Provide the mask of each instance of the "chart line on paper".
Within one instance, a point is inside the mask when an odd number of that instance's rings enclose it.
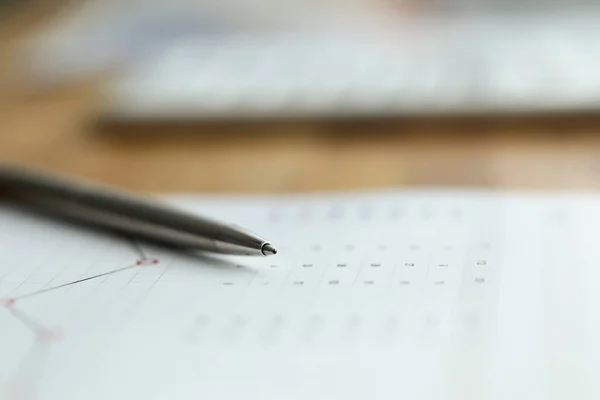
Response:
[[[18,368],[14,377],[8,381],[4,387],[0,387],[0,396],[3,392],[10,399],[36,399],[35,390],[43,372],[44,365],[47,360],[49,348],[52,344],[61,341],[64,335],[61,329],[50,329],[26,314],[16,307],[17,301],[25,298],[32,297],[51,291],[71,286],[103,277],[107,279],[110,275],[145,265],[151,265],[158,264],[159,259],[148,259],[144,257],[133,264],[103,273],[83,278],[63,284],[49,287],[19,296],[4,298],[0,298],[0,307],[6,309],[13,318],[18,321],[34,335],[35,340],[28,354]],[[164,275],[164,270],[155,283]]]
[[[103,277],[110,275],[130,269],[138,266],[137,262],[136,264],[129,265],[121,268],[103,273],[73,281],[32,292],[22,295],[14,297],[8,300],[16,301],[20,300],[38,295],[55,290],[73,285],[84,282]]]
[[[11,400],[33,400],[37,398],[37,387],[42,376],[48,357],[51,346],[63,339],[63,333],[60,328],[50,329],[15,307],[14,306],[14,301],[9,301],[2,304],[8,311],[12,317],[19,321],[24,327],[31,331],[35,339],[28,352],[17,368],[12,377],[0,387],[0,395],[4,395]]]
[[[21,310],[18,306],[18,300],[29,298],[63,288],[67,290],[81,283],[94,280],[101,280],[100,286],[112,275],[135,268],[141,268],[158,264],[159,260],[155,258],[149,258],[139,243],[132,239],[131,243],[138,259],[129,265],[87,277],[90,267],[78,279],[58,285],[51,285],[64,271],[60,272],[50,279],[42,289],[16,296],[0,297],[0,310],[4,309],[14,321],[22,326],[33,335],[33,341],[29,350],[10,377],[0,382],[0,398],[10,400],[38,400],[38,386],[41,379],[44,374],[51,347],[56,343],[60,342],[64,337],[64,331],[59,327],[49,327]],[[21,288],[33,275],[34,271],[16,287]],[[155,283],[159,281],[166,271],[165,269],[159,276]],[[0,276],[0,281],[4,280],[7,274]],[[138,271],[128,283],[138,275]]]
[[[21,322],[23,326],[24,326],[33,332],[36,336],[40,334],[44,330],[40,324],[29,317],[16,308],[11,306],[7,306],[6,308],[12,316]]]

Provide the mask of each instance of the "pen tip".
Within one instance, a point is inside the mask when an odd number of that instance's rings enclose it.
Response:
[[[266,243],[262,246],[261,251],[265,256],[268,255],[272,255],[277,254],[277,250],[269,243]]]

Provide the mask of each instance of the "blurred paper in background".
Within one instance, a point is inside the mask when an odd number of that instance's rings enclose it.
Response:
[[[594,110],[600,105],[600,24],[598,9],[585,3],[515,2],[486,1],[420,2],[377,0],[273,0],[145,1],[112,1],[86,1],[77,4],[26,49],[33,81],[42,84],[66,83],[113,67],[120,67],[106,93],[109,101],[103,117],[114,120],[255,118],[271,117],[436,114]]]
[[[367,21],[383,14],[373,7],[373,1],[337,0],[326,2],[311,0],[306,1],[288,0],[206,0],[201,2],[186,0],[163,2],[152,0],[105,0],[70,2],[74,4],[42,32],[27,49],[30,62],[36,67],[33,71],[44,76],[68,77],[94,71],[159,50],[183,38],[196,37],[221,37],[234,33],[250,33],[280,31],[311,30],[320,25],[328,28],[352,19],[353,30],[357,21]],[[364,15],[370,9],[372,16]]]

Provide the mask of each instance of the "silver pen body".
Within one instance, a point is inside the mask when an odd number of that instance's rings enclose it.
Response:
[[[268,255],[277,253],[267,240],[261,237],[238,227],[226,224],[179,210],[157,201],[80,181],[15,167],[0,167],[0,192],[9,198],[40,211],[126,235],[140,238],[176,247],[225,254],[248,255]]]

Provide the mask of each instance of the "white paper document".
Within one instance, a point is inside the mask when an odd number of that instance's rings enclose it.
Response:
[[[477,400],[597,399],[600,395],[597,373],[600,362],[600,195],[593,194],[523,193],[419,190],[273,197],[169,197],[169,201],[191,211],[241,225],[271,240],[279,252],[274,256],[257,258],[187,254],[42,217],[9,204],[0,206],[0,400],[261,399],[380,399]]]

